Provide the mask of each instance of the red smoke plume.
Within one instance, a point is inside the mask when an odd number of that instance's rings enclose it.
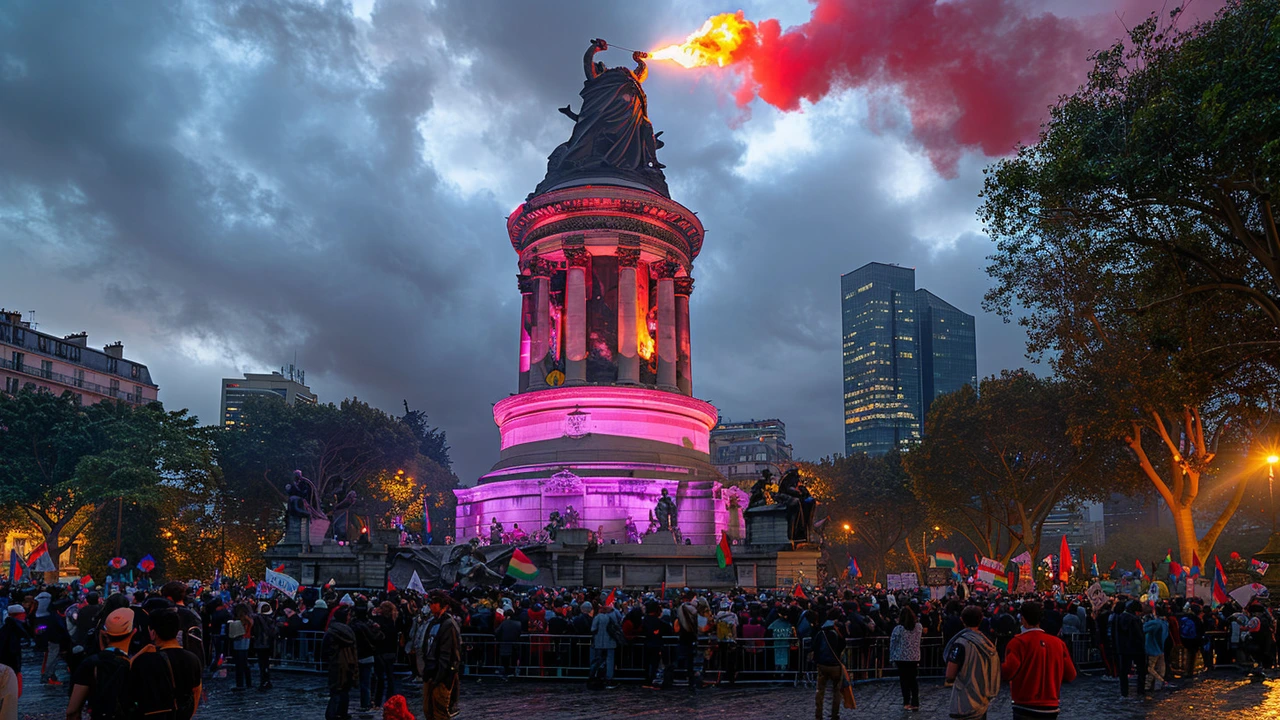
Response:
[[[1050,105],[1061,95],[1074,91],[1085,80],[1091,52],[1106,46],[1161,5],[1159,0],[1124,0],[1125,11],[1078,18],[1065,18],[1029,9],[1026,3],[1009,0],[816,0],[809,22],[783,31],[777,19],[756,24],[740,48],[735,47],[730,64],[744,75],[736,99],[743,106],[756,97],[785,111],[798,110],[801,98],[815,103],[833,90],[860,87],[897,89],[910,112],[914,137],[923,145],[936,169],[945,176],[954,176],[962,151],[976,148],[991,157],[1009,154],[1019,142],[1033,142]]]

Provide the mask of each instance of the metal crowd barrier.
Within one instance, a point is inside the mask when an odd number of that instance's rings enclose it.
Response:
[[[487,633],[463,633],[462,638],[462,673],[469,677],[509,677],[535,679],[586,680],[592,661],[591,635],[522,635],[518,641],[506,643]],[[815,669],[810,650],[810,639],[776,639],[767,637],[756,639],[739,638],[736,643],[726,644],[704,639],[697,644],[695,659],[705,682],[728,682],[731,675],[736,683],[769,683],[812,684]],[[842,659],[854,680],[871,680],[897,677],[897,670],[889,659],[890,638],[880,636],[848,640]],[[295,637],[278,639],[273,664],[282,669],[315,672],[326,670],[321,653],[323,632],[301,632]],[[615,680],[629,682],[645,680],[646,655],[644,646],[634,642],[615,649]],[[1101,654],[1089,633],[1063,635],[1078,671],[1101,669],[1104,665]],[[941,636],[922,637],[918,675],[922,678],[940,678],[945,675],[944,644]],[[1212,647],[1212,664],[1217,665],[1235,663],[1227,632],[1217,631],[1205,634]],[[676,682],[685,682],[677,638],[665,638],[658,662],[676,671]],[[1185,666],[1185,648],[1177,646],[1167,663],[1180,673]],[[411,658],[401,651],[398,657],[398,672],[407,672]],[[1197,658],[1197,673],[1204,668],[1202,658]]]

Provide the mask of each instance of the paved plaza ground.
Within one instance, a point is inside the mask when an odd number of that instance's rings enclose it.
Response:
[[[683,687],[663,692],[627,686],[613,691],[589,691],[578,685],[563,683],[472,681],[462,686],[462,719],[602,720],[608,718],[768,718],[772,720],[803,720],[813,717],[813,689],[775,686],[714,689],[693,693]],[[1219,670],[1174,690],[1150,694],[1148,699],[1121,701],[1117,683],[1085,676],[1063,689],[1062,720],[1098,720],[1146,718],[1240,720],[1280,719],[1280,679],[1253,684],[1234,671]],[[208,698],[197,716],[199,720],[284,720],[322,718],[326,699],[321,675],[278,672],[273,691],[234,691],[228,679],[208,680]],[[855,688],[860,707],[855,711],[841,710],[842,718],[946,718],[947,692],[938,681],[922,681],[921,712],[904,713],[896,681],[865,683]],[[19,703],[19,718],[58,720],[65,716],[66,688],[32,685]],[[990,720],[1006,720],[1011,717],[1007,688],[994,704]],[[412,687],[405,693],[420,717],[420,690]],[[380,718],[380,714],[352,712],[356,720]],[[354,712],[358,703],[358,691],[351,705]]]

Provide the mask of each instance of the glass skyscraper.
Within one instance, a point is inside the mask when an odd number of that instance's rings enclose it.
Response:
[[[845,452],[880,455],[920,439],[924,418],[933,399],[969,384],[976,386],[976,341],[973,318],[924,289],[916,290],[914,269],[879,263],[870,263],[841,277],[842,305],[842,349],[844,394]]]

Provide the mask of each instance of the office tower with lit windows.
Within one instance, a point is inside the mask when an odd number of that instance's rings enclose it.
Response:
[[[936,397],[976,382],[976,343],[973,318],[929,292],[915,287],[915,269],[879,263],[870,263],[841,277],[845,452],[879,455],[919,440],[928,407]]]

